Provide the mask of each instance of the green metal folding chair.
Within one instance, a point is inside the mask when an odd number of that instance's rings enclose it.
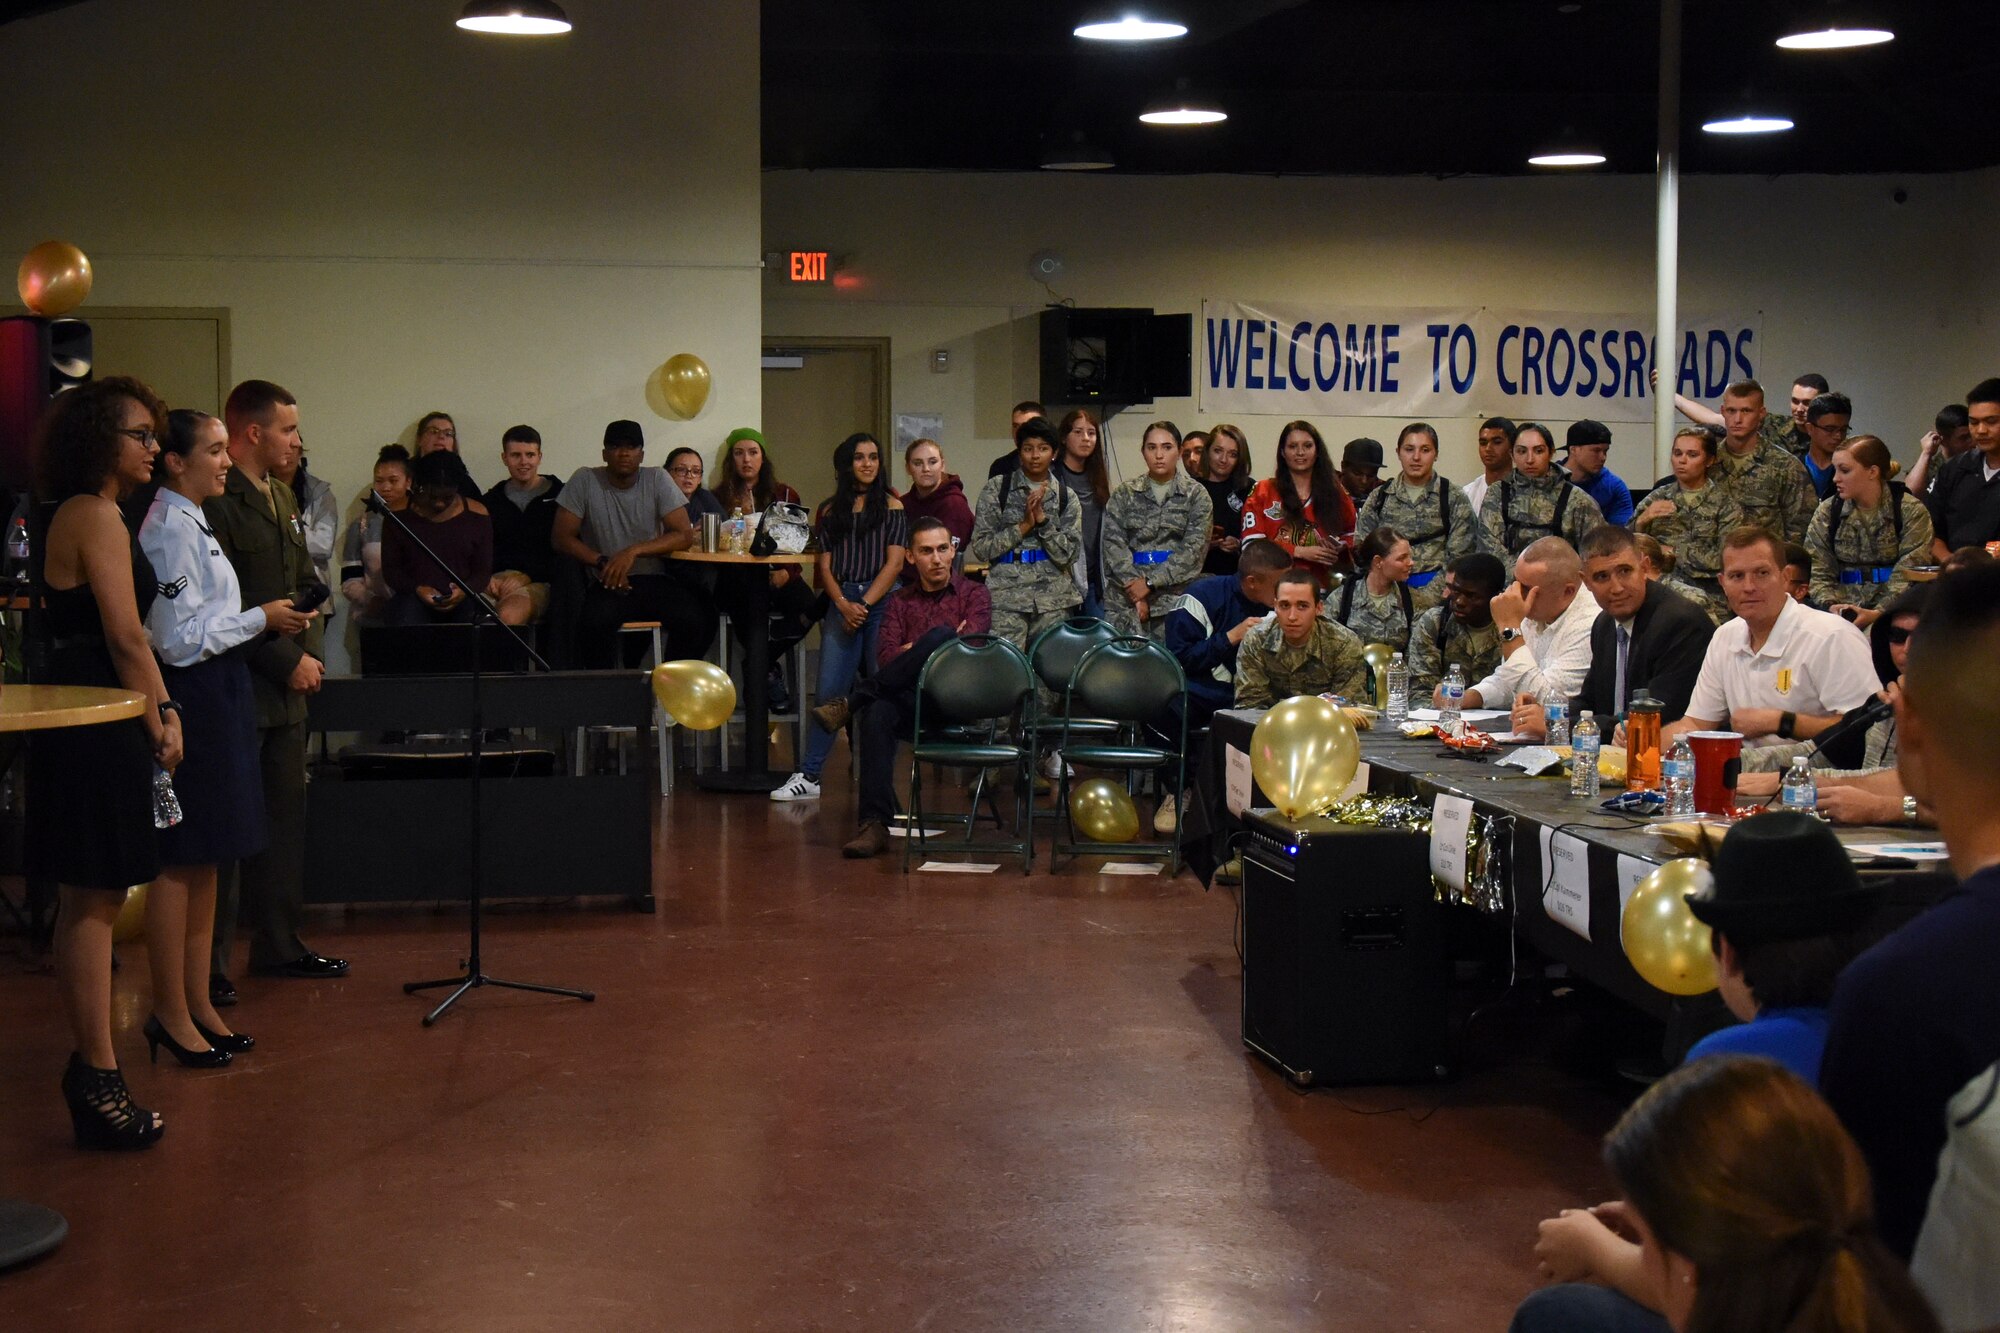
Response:
[[[1021,853],[1024,874],[1031,872],[1033,857],[1032,747],[1034,679],[1026,658],[1011,642],[986,633],[955,638],[937,649],[925,664],[917,688],[910,788],[911,824],[904,842],[904,869],[907,874],[913,853],[928,855],[932,850]],[[923,767],[926,763],[978,769],[983,774],[997,768],[1014,768],[1017,842],[976,841],[973,837],[979,802],[975,794],[962,839],[943,841],[929,837],[923,801]]]
[[[1124,636],[1089,649],[1078,661],[1065,690],[1064,716],[1111,720],[1115,730],[1108,736],[1063,732],[1060,749],[1070,765],[1126,771],[1173,771],[1173,792],[1184,789],[1186,772],[1186,680],[1179,662],[1164,646],[1143,636]],[[1077,839],[1069,807],[1071,777],[1066,765],[1057,791],[1066,838],[1058,837],[1051,850],[1052,868],[1058,854],[1087,855],[1119,854],[1167,859],[1170,875],[1179,871],[1181,840],[1178,820],[1171,842],[1111,844]],[[1148,743],[1150,735],[1173,741],[1172,746]]]
[[[1102,718],[1070,718],[1065,703],[1071,676],[1084,655],[1093,648],[1118,639],[1118,633],[1107,621],[1094,617],[1074,615],[1044,630],[1030,642],[1027,659],[1055,707],[1037,710],[1035,742],[1038,755],[1060,742],[1065,726],[1082,736],[1104,738],[1116,734],[1117,722]]]

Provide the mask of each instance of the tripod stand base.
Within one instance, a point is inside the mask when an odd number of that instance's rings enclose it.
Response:
[[[503,980],[490,977],[479,971],[469,971],[464,974],[444,979],[404,984],[403,988],[406,994],[445,987],[455,987],[452,994],[422,1019],[425,1027],[431,1026],[471,989],[488,986],[555,995],[592,1002],[596,997],[593,991]]]

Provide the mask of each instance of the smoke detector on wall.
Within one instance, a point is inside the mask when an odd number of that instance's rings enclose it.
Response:
[[[1040,251],[1031,257],[1029,270],[1031,278],[1042,283],[1051,283],[1060,277],[1065,271],[1065,261],[1059,253],[1052,251]]]

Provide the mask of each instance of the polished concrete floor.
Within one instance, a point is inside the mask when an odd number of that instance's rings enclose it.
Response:
[[[1107,877],[1087,870],[904,877],[893,862],[841,862],[851,798],[835,784],[818,807],[680,794],[660,821],[654,917],[588,902],[505,909],[490,919],[486,964],[496,976],[595,987],[594,1005],[485,989],[428,1031],[398,983],[448,973],[462,956],[463,917],[419,908],[317,917],[310,941],[355,963],[343,982],[247,980],[233,1017],[260,1047],[220,1073],[145,1064],[143,951],[128,944],[117,983],[120,1052],[135,1093],[169,1119],[164,1142],[138,1156],[74,1151],[55,1086],[66,1054],[52,978],[0,940],[0,1190],[65,1212],[72,1237],[53,1257],[0,1277],[0,1329],[1497,1330],[1533,1280],[1529,1249],[1538,1218],[1606,1191],[1595,1143],[1618,1109],[1608,1089],[1519,1050],[1488,1051],[1460,1080],[1435,1087],[1298,1094],[1241,1050],[1232,899],[1186,879]]]

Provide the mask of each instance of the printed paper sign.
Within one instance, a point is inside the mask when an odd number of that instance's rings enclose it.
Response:
[[[1241,819],[1249,805],[1253,786],[1250,759],[1246,751],[1232,745],[1227,747],[1225,757],[1225,806],[1235,818]]]
[[[1617,859],[1617,877],[1619,897],[1621,928],[1624,910],[1641,881],[1658,868],[1655,864],[1626,854],[1620,854]]]
[[[1544,877],[1543,906],[1549,918],[1590,940],[1590,904],[1587,844],[1570,834],[1558,833],[1545,826],[1539,829],[1542,868]]]
[[[1433,876],[1453,892],[1462,893],[1466,890],[1467,846],[1473,812],[1473,803],[1470,799],[1440,793],[1434,799],[1430,855],[1430,866]]]
[[[1344,802],[1367,794],[1370,786],[1370,765],[1361,761],[1357,766],[1354,778],[1342,793],[1339,799]]]

